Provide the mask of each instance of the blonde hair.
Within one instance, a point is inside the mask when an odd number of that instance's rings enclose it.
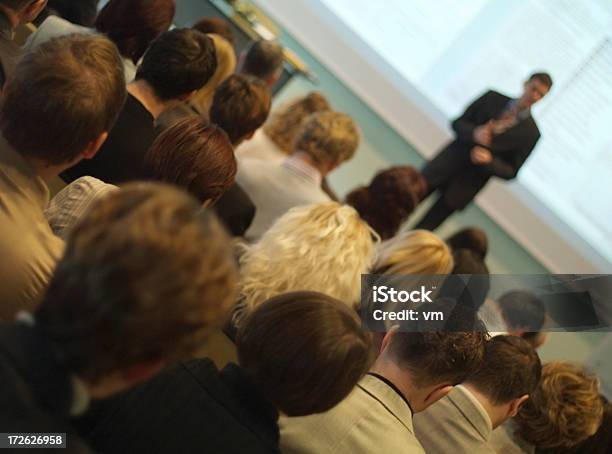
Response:
[[[426,230],[415,230],[402,233],[382,243],[378,249],[378,258],[375,264],[373,273],[408,275],[423,275],[446,274],[451,272],[454,264],[451,251],[447,244],[435,234]]]
[[[596,376],[587,372],[583,367],[569,363],[561,362],[552,362],[544,365],[539,386],[530,396],[514,419],[517,426],[517,434],[523,439],[538,448],[544,449],[555,448],[569,448],[586,439],[597,431],[603,418],[603,404],[599,391],[599,382]]]
[[[304,290],[321,292],[354,307],[359,301],[361,274],[369,272],[375,257],[375,245],[378,237],[352,207],[331,202],[293,208],[275,222],[258,242],[250,246],[245,246],[246,250],[240,259],[241,273],[239,281],[240,303],[234,315],[235,325],[248,312],[271,297],[287,292]]]
[[[294,150],[307,153],[316,164],[329,165],[342,163],[352,158],[359,144],[359,132],[356,124],[349,115],[342,113],[329,111],[312,114],[305,119],[296,139]]]
[[[207,117],[216,88],[230,76],[235,70],[237,62],[234,49],[228,41],[219,35],[215,34],[206,35],[213,40],[215,48],[217,61],[217,67],[215,72],[205,85],[199,89],[190,101],[191,106],[195,108],[200,114]]]
[[[310,92],[305,96],[290,101],[280,106],[273,111],[269,119],[263,127],[265,134],[285,153],[289,155],[294,151],[294,145],[297,134],[304,120],[312,113],[330,110],[330,106],[326,98],[320,92]]]

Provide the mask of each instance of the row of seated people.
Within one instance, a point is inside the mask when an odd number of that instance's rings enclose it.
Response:
[[[335,112],[321,94],[313,93],[275,109],[268,121],[271,104],[270,86],[278,76],[280,48],[276,43],[256,43],[236,74],[232,44],[220,34],[208,36],[195,29],[167,30],[174,14],[174,2],[110,1],[94,22],[94,29],[83,29],[55,16],[47,18],[26,44],[26,52],[9,72],[0,107],[0,254],[0,320],[0,373],[3,377],[1,426],[5,432],[67,432],[69,450],[107,452],[295,452],[532,452],[602,452],[609,442],[609,409],[600,397],[597,379],[581,367],[565,363],[540,364],[535,348],[541,344],[545,314],[537,298],[523,292],[509,293],[495,302],[486,299],[486,288],[475,301],[458,306],[451,329],[439,332],[399,332],[394,329],[372,335],[363,330],[357,313],[361,274],[411,275],[486,274],[486,237],[477,229],[461,232],[446,242],[427,231],[397,233],[422,196],[423,180],[415,169],[403,165],[379,172],[369,184],[350,193],[342,205],[325,182],[327,175],[354,155],[359,143],[358,127],[348,115]],[[220,369],[206,356],[209,340],[223,327],[234,346],[237,362]],[[162,16],[151,34],[136,27],[141,52],[132,53],[123,25]],[[2,12],[29,19],[45,1],[0,1]],[[508,334],[490,338],[474,313],[476,308],[483,319],[498,317]],[[60,174],[69,184],[50,202],[46,182]],[[526,322],[512,311],[521,303],[536,315]],[[225,231],[248,242],[231,241]]]

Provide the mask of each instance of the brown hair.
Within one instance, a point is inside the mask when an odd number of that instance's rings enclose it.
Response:
[[[331,111],[325,111],[312,114],[305,120],[297,136],[294,150],[307,153],[317,164],[339,164],[352,158],[359,144],[359,132],[357,126],[349,115]]]
[[[418,204],[420,191],[423,186],[421,174],[412,166],[396,166],[379,172],[372,180],[369,186],[363,186],[352,191],[346,196],[346,203],[354,207],[360,215],[380,236],[384,240],[389,239],[396,234],[402,223],[406,221]]]
[[[436,384],[458,384],[473,373],[481,366],[484,355],[488,334],[476,317],[475,312],[462,306],[453,307],[449,302],[442,299],[438,299],[428,304],[428,310],[440,310],[444,313],[450,314],[445,321],[445,325],[441,328],[438,323],[421,321],[417,322],[417,330],[409,332],[397,332],[390,341],[389,352],[400,367],[410,370],[413,379],[417,387]]]
[[[137,64],[153,40],[169,28],[172,23],[175,12],[175,0],[110,0],[99,13],[95,22],[95,28],[102,33],[106,34],[116,45],[122,55]]]
[[[282,69],[284,57],[282,46],[276,41],[272,40],[260,40],[253,43],[244,56],[244,61],[240,72],[256,77],[265,81],[271,78]]]
[[[235,41],[234,35],[231,27],[228,21],[218,17],[206,17],[201,19],[191,27],[205,34],[215,34],[220,36],[233,46]]]
[[[216,125],[208,125],[199,117],[194,117],[177,122],[157,136],[144,158],[144,175],[148,178],[173,184],[185,189],[202,202],[209,200],[216,201],[234,184],[237,167],[232,146],[226,133]]]
[[[240,325],[237,340],[239,362],[266,397],[276,405],[278,409],[289,416],[300,416],[327,411],[346,397],[367,370],[370,362],[370,336],[362,330],[358,315],[345,304],[324,294],[313,292],[292,292],[271,298],[254,309]]]
[[[507,403],[514,399],[530,394],[536,389],[541,376],[541,365],[540,360],[535,350],[528,342],[517,336],[496,336],[489,340],[485,347],[484,361],[478,370],[467,378],[466,382],[473,384],[479,391],[491,399],[494,404],[498,405]]]
[[[226,79],[217,89],[214,94],[213,101],[210,111],[210,120],[226,131],[232,143],[236,143],[261,127],[266,120],[270,111],[271,103],[271,94],[266,84],[261,80],[244,75],[234,74]]]
[[[42,303],[35,314],[37,322],[61,356],[67,368],[86,379],[94,381],[108,374],[145,361],[161,359],[168,360],[178,359],[193,353],[207,335],[209,327],[218,321],[233,302],[236,276],[228,238],[213,214],[201,210],[195,200],[181,191],[165,185],[140,183],[128,185],[96,202],[70,234],[64,256],[59,262]]]
[[[294,151],[295,140],[298,133],[305,118],[316,112],[327,111],[331,109],[330,105],[324,95],[318,92],[310,92],[306,96],[295,99],[279,107],[272,112],[269,119],[263,127],[265,133],[282,151],[288,155]]]
[[[523,439],[537,448],[563,448],[570,447],[584,440],[595,433],[602,421],[603,405],[599,393],[599,382],[596,376],[589,373],[582,367],[568,363],[560,362],[551,362],[543,366],[540,384],[523,406],[514,419],[517,429],[517,434]]]
[[[462,249],[469,249],[479,256],[483,261],[486,257],[488,250],[488,239],[485,231],[478,227],[473,226],[464,228],[456,232],[445,240],[453,250]]]
[[[20,153],[54,164],[62,164],[73,161],[83,152],[89,143],[97,139],[104,131],[110,131],[125,101],[126,93],[122,62],[114,44],[104,37],[95,35],[71,35],[53,39],[38,46],[22,58],[15,71],[13,78],[5,85],[0,113],[0,128],[6,140]]]

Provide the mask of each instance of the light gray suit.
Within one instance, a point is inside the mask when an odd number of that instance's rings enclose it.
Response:
[[[454,453],[487,454],[496,452],[487,444],[492,432],[492,426],[489,416],[471,393],[465,387],[457,386],[445,397],[435,403],[422,412],[415,415],[414,424],[416,436],[428,453],[439,454]]]
[[[321,177],[316,170],[290,158],[279,164],[262,160],[245,158],[239,162],[236,182],[242,187],[252,200],[256,208],[256,213],[252,223],[244,237],[253,242],[261,237],[275,221],[293,207],[329,201],[329,197],[321,188]]]
[[[282,417],[280,421],[281,437],[281,451],[285,454],[360,454],[383,453],[402,454],[425,453],[414,434],[411,411],[408,405],[394,389],[378,378],[366,375],[347,398],[331,410],[325,413],[303,417],[293,418]]]

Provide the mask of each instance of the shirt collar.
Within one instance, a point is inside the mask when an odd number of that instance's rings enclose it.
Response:
[[[38,176],[26,160],[8,143],[4,137],[0,135],[0,174],[3,174],[12,184],[17,192],[21,193],[35,204],[43,211],[48,204],[50,197],[49,189],[43,179]]]
[[[411,415],[414,415],[414,412],[409,402],[406,398],[397,387],[397,386],[385,377],[376,373],[372,372],[368,372],[367,374],[380,380],[383,382],[399,395],[400,398],[405,402],[408,407],[410,411]]]
[[[294,155],[289,157],[283,161],[282,166],[286,168],[305,179],[311,181],[317,185],[320,186],[322,182],[322,176],[318,169],[317,169],[299,157],[299,156]]]

